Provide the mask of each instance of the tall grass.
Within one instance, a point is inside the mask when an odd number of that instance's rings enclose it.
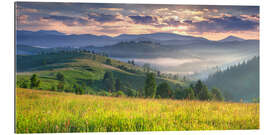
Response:
[[[120,98],[85,95],[77,95],[69,93],[63,93],[25,89],[17,88],[16,93],[16,133],[34,133],[77,132],[100,132],[129,131],[169,131],[192,130],[216,130],[239,129],[259,129],[259,104],[251,103],[208,102],[196,101],[185,101],[166,99],[150,99],[128,98]]]

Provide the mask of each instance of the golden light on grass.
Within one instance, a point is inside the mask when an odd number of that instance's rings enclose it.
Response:
[[[67,93],[63,93],[25,89],[17,88],[16,93],[16,133],[34,133],[69,132],[97,132],[132,131],[170,131],[193,130],[217,130],[240,129],[259,129],[259,104],[251,103],[210,102],[163,99],[157,99],[123,98],[107,97],[87,95],[78,95]]]

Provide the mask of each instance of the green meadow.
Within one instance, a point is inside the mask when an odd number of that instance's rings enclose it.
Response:
[[[221,130],[254,129],[259,129],[259,103],[242,103],[194,101],[183,100],[161,99],[128,98],[126,97],[108,97],[89,95],[78,95],[70,93],[56,92],[16,88],[16,133],[44,133],[67,132],[106,132],[129,131],[172,131],[205,130]]]

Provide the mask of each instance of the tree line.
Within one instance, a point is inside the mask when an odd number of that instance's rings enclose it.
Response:
[[[158,85],[156,84],[155,75],[154,73],[148,73],[146,77],[145,85],[144,88],[144,92],[143,94],[145,98],[166,98],[179,99],[198,100],[215,100],[222,101],[225,99],[224,98],[221,92],[218,88],[213,88],[210,90],[208,90],[207,86],[200,80],[199,80],[194,84],[190,84],[190,86],[186,88],[184,88],[179,85],[178,86],[175,90],[172,90],[172,89],[167,82],[164,82]]]
[[[200,80],[193,84],[190,84],[190,86],[185,88],[182,87],[178,84],[175,90],[172,89],[169,84],[165,81],[157,85],[156,79],[156,75],[153,73],[147,73],[146,76],[144,87],[143,89],[137,90],[133,89],[128,86],[122,84],[120,78],[114,78],[113,73],[108,71],[104,75],[102,82],[106,90],[102,90],[96,93],[88,93],[85,89],[84,85],[73,84],[73,88],[65,88],[65,76],[60,72],[56,74],[56,79],[58,80],[58,84],[55,86],[53,85],[50,90],[62,92],[63,91],[68,92],[72,92],[78,94],[94,94],[104,96],[110,96],[121,97],[126,96],[130,97],[153,98],[165,98],[176,99],[197,100],[214,100],[223,101],[224,98],[221,92],[218,88],[213,88],[210,90],[208,90],[207,86]],[[33,89],[35,88],[39,88],[41,82],[38,78],[36,74],[33,74],[29,81],[25,80],[21,80],[17,83],[19,87],[24,88],[29,88]]]

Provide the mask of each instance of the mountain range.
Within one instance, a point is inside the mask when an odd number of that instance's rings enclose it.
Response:
[[[78,47],[93,46],[98,47],[109,46],[125,41],[150,41],[164,45],[183,45],[197,43],[208,43],[206,44],[217,42],[226,42],[241,41],[245,40],[237,37],[231,36],[219,41],[213,41],[205,39],[206,38],[198,37],[188,36],[170,33],[163,33],[141,34],[122,34],[118,36],[114,37],[107,36],[101,35],[102,36],[97,35],[87,34],[73,34],[69,35],[56,31],[48,31],[44,30],[36,31],[16,30],[16,41],[17,45],[24,45],[44,47],[50,48],[61,47]]]

